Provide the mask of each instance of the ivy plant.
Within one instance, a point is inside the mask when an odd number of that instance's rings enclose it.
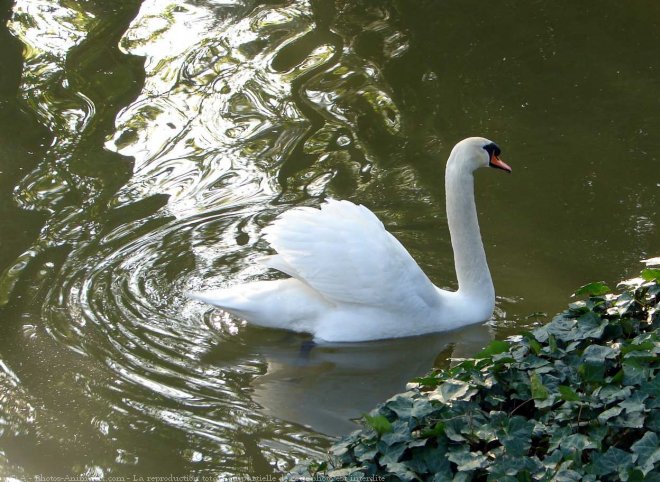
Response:
[[[494,480],[501,482],[527,480],[578,481],[660,481],[660,383],[658,376],[660,346],[659,269],[647,267],[638,278],[620,283],[618,293],[614,293],[603,282],[591,283],[577,290],[576,296],[586,298],[575,302],[544,326],[507,341],[494,341],[479,354],[448,369],[434,372],[415,380],[415,386],[406,392],[395,396],[365,416],[364,427],[337,442],[332,448],[327,460],[298,466],[287,476],[289,480],[469,481]]]

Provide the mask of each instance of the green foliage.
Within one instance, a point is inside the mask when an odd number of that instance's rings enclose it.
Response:
[[[390,422],[387,418],[382,415],[371,416],[365,413],[364,418],[368,426],[369,426],[373,429],[380,435],[387,433],[392,432],[392,426]]]
[[[641,276],[644,280],[649,281],[656,281],[660,280],[660,268],[646,268],[641,272]]]
[[[574,296],[581,296],[585,295],[592,296],[601,296],[611,292],[611,289],[603,282],[593,282],[579,288],[574,294]]]
[[[640,278],[621,283],[622,291],[615,295],[602,283],[592,283],[578,290],[577,295],[589,295],[588,299],[576,302],[546,325],[511,342],[495,341],[477,355],[447,370],[438,371],[416,380],[416,387],[387,401],[365,416],[366,426],[332,446],[330,459],[324,463],[299,466],[288,476],[289,480],[361,480],[413,481],[490,480],[626,481],[659,480],[660,454],[660,382],[658,378],[660,343],[660,288],[657,270],[647,268]]]

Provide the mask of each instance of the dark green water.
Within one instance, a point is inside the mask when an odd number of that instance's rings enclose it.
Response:
[[[29,480],[34,477],[80,475],[93,478],[182,475],[222,477],[277,474],[305,456],[322,453],[332,435],[350,431],[353,418],[405,386],[406,380],[454,357],[469,355],[492,338],[512,335],[562,308],[577,286],[600,278],[612,283],[638,272],[640,259],[660,254],[658,203],[660,189],[660,7],[657,2],[388,1],[126,1],[21,0],[1,3],[0,65],[0,475]],[[324,197],[346,198],[374,209],[439,286],[455,286],[443,195],[443,166],[453,143],[472,134],[497,140],[515,173],[479,172],[476,184],[481,227],[498,296],[498,312],[490,323],[449,334],[344,346],[315,347],[307,357],[300,353],[302,336],[247,326],[182,296],[185,289],[220,286],[271,275],[253,263],[268,250],[258,231],[281,211],[297,205],[318,205]]]

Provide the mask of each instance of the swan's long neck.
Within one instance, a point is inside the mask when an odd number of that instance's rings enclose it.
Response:
[[[463,293],[471,297],[473,296],[493,304],[495,299],[494,289],[485,254],[478,223],[474,194],[474,177],[472,171],[466,168],[468,164],[457,158],[461,153],[453,151],[448,160],[445,179],[447,215],[459,288],[459,293]]]

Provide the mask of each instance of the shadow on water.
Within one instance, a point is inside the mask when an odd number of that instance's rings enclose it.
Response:
[[[358,428],[356,421],[378,404],[399,392],[412,379],[425,373],[432,367],[448,366],[448,357],[470,356],[490,341],[492,334],[487,326],[475,326],[460,331],[394,340],[387,340],[365,343],[319,345],[307,348],[298,336],[276,339],[271,336],[251,346],[267,361],[267,372],[252,381],[253,398],[272,416],[297,423],[327,434],[340,436]],[[207,356],[213,361],[214,354],[212,350]]]
[[[21,42],[11,35],[5,25],[11,14],[12,1],[3,0],[0,4],[0,70],[0,122],[3,127],[0,131],[0,163],[2,175],[0,179],[0,217],[4,233],[10,232],[12,219],[20,217],[22,221],[18,229],[12,228],[12,236],[3,236],[0,254],[0,270],[6,269],[35,238],[44,220],[44,216],[37,213],[27,212],[18,208],[13,201],[13,188],[24,173],[36,164],[53,137],[27,110],[22,109],[18,100],[18,95],[23,67],[22,48]]]
[[[273,474],[328,446],[330,435],[352,430],[355,418],[429,368],[472,353],[494,336],[505,337],[537,322],[530,312],[560,310],[569,291],[594,277],[622,278],[639,258],[657,254],[657,179],[652,178],[660,145],[649,133],[657,131],[657,61],[640,46],[658,44],[660,27],[643,9],[608,1],[600,8],[505,1],[498,2],[254,1],[226,2],[145,0],[128,2],[22,0],[0,3],[9,26],[0,25],[0,214],[7,227],[0,232],[0,311],[0,475],[27,478],[36,474],[89,476],[185,474],[223,476]],[[499,297],[497,315],[489,324],[433,336],[350,345],[305,346],[305,336],[255,328],[184,297],[184,290],[222,286],[276,276],[253,262],[269,250],[259,231],[283,210],[300,205],[315,206],[330,195],[370,206],[440,286],[452,287],[454,275],[443,204],[442,165],[453,142],[469,134],[487,135],[500,142],[515,174],[506,178],[490,172],[477,175],[480,221]]]
[[[0,4],[0,97],[0,145],[0,225],[4,235],[0,244],[0,271],[8,268],[22,252],[25,247],[33,242],[44,220],[44,216],[27,212],[16,207],[12,198],[13,187],[27,169],[35,165],[50,140],[48,131],[21,109],[17,99],[23,67],[22,44],[10,34],[5,25],[11,14],[12,2],[4,0]],[[0,362],[0,417],[4,421],[0,432],[4,436],[25,435],[33,424],[36,404],[21,384],[20,380],[6,363],[4,354],[6,350],[3,346]],[[22,476],[24,472],[19,461],[9,459],[3,450],[0,454],[0,465],[15,476]],[[0,307],[0,314],[6,322],[0,324],[0,337],[4,340],[12,340],[13,327],[8,323],[5,307]],[[20,226],[13,225],[13,219],[22,218]]]

